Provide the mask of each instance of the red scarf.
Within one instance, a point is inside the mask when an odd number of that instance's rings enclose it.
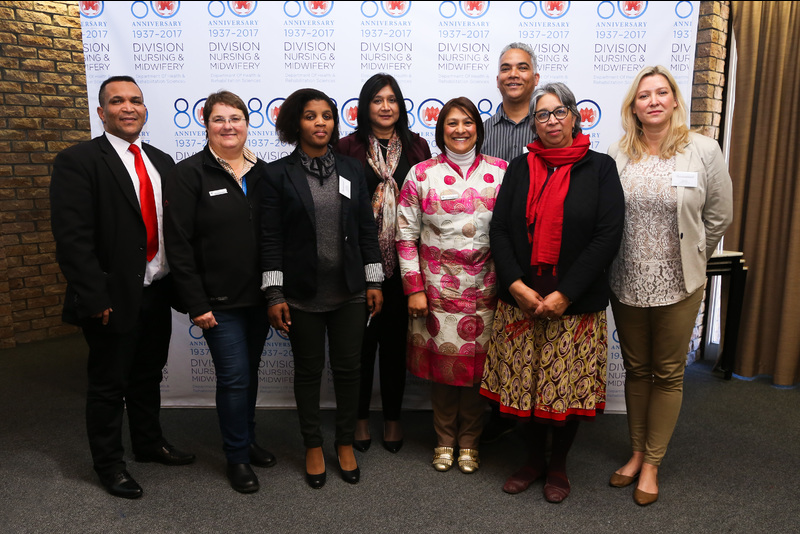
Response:
[[[527,158],[530,175],[530,184],[527,201],[526,220],[529,231],[529,239],[532,244],[531,266],[538,266],[540,273],[543,266],[553,266],[553,275],[559,259],[563,226],[565,196],[569,188],[571,167],[587,154],[590,144],[590,137],[585,134],[579,134],[568,148],[545,148],[540,139],[526,146],[529,151]],[[557,168],[548,181],[548,166]],[[529,230],[533,224],[533,236]]]

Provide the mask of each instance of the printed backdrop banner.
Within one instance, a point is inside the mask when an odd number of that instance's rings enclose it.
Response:
[[[294,148],[279,141],[273,125],[283,99],[296,89],[310,86],[326,92],[339,106],[342,136],[352,133],[356,125],[357,99],[363,82],[378,71],[393,74],[403,90],[411,128],[427,139],[435,154],[434,130],[439,110],[449,98],[467,95],[487,119],[502,103],[496,84],[499,55],[504,46],[515,41],[527,42],[537,54],[542,83],[561,81],[575,92],[585,133],[591,136],[592,149],[603,152],[622,134],[619,118],[621,100],[636,73],[644,66],[660,64],[670,69],[687,99],[691,96],[699,2],[695,2],[443,1],[261,2],[257,1],[190,1],[80,2],[87,85],[93,136],[103,132],[96,111],[100,83],[111,75],[133,75],[143,91],[149,114],[141,137],[181,161],[202,149],[206,142],[201,110],[207,94],[222,89],[233,91],[247,103],[251,119],[247,145],[266,162],[288,155]],[[165,406],[214,406],[214,367],[201,333],[186,317],[176,314],[169,362],[162,385]],[[291,350],[287,339],[273,331],[264,348],[259,401],[260,406],[293,406]],[[616,333],[610,318],[608,411],[624,411],[623,378]],[[410,377],[405,408],[429,407],[426,382]],[[323,387],[323,405],[334,405],[330,375]]]

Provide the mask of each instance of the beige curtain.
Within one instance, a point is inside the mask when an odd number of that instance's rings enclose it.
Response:
[[[745,376],[770,375],[775,385],[792,385],[800,382],[800,12],[800,2],[733,1],[732,11],[738,58],[731,142],[730,169],[734,186],[734,221],[725,237],[725,249],[742,251],[749,267],[735,373]]]

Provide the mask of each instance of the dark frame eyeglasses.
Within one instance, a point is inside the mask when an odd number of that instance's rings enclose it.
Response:
[[[544,110],[537,111],[534,115],[536,121],[540,123],[545,123],[549,121],[551,115],[554,115],[556,119],[560,121],[565,119],[569,114],[569,109],[565,106],[561,106],[556,108],[552,111]]]

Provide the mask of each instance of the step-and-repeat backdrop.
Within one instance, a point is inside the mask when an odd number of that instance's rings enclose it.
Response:
[[[602,152],[622,134],[619,118],[620,101],[636,73],[644,66],[659,64],[671,69],[686,99],[691,96],[699,2],[439,1],[306,1],[231,1],[146,1],[124,2],[80,1],[81,23],[93,136],[103,133],[96,111],[99,86],[108,76],[125,74],[135,77],[144,94],[149,116],[141,137],[181,161],[202,149],[206,141],[201,111],[206,95],[223,88],[235,92],[248,104],[251,120],[247,144],[261,158],[269,162],[289,154],[294,148],[279,142],[273,125],[282,100],[297,88],[314,87],[327,93],[338,104],[343,137],[355,129],[357,98],[363,82],[378,71],[393,74],[404,92],[411,128],[428,140],[435,154],[434,128],[440,107],[453,96],[468,96],[486,118],[494,114],[502,100],[496,86],[499,54],[505,45],[517,41],[527,42],[537,54],[542,83],[557,81],[566,83],[578,98],[584,132],[591,136],[593,149]],[[183,315],[175,314],[169,360],[161,387],[164,406],[214,406],[215,380],[213,363],[201,331]],[[273,330],[265,346],[260,372],[259,406],[293,407],[293,364],[289,340]],[[608,412],[624,412],[624,372],[614,323],[609,317]],[[409,409],[429,407],[428,383],[410,376],[404,406]],[[323,383],[323,405],[335,406],[330,371]],[[381,405],[376,390],[373,407]]]

